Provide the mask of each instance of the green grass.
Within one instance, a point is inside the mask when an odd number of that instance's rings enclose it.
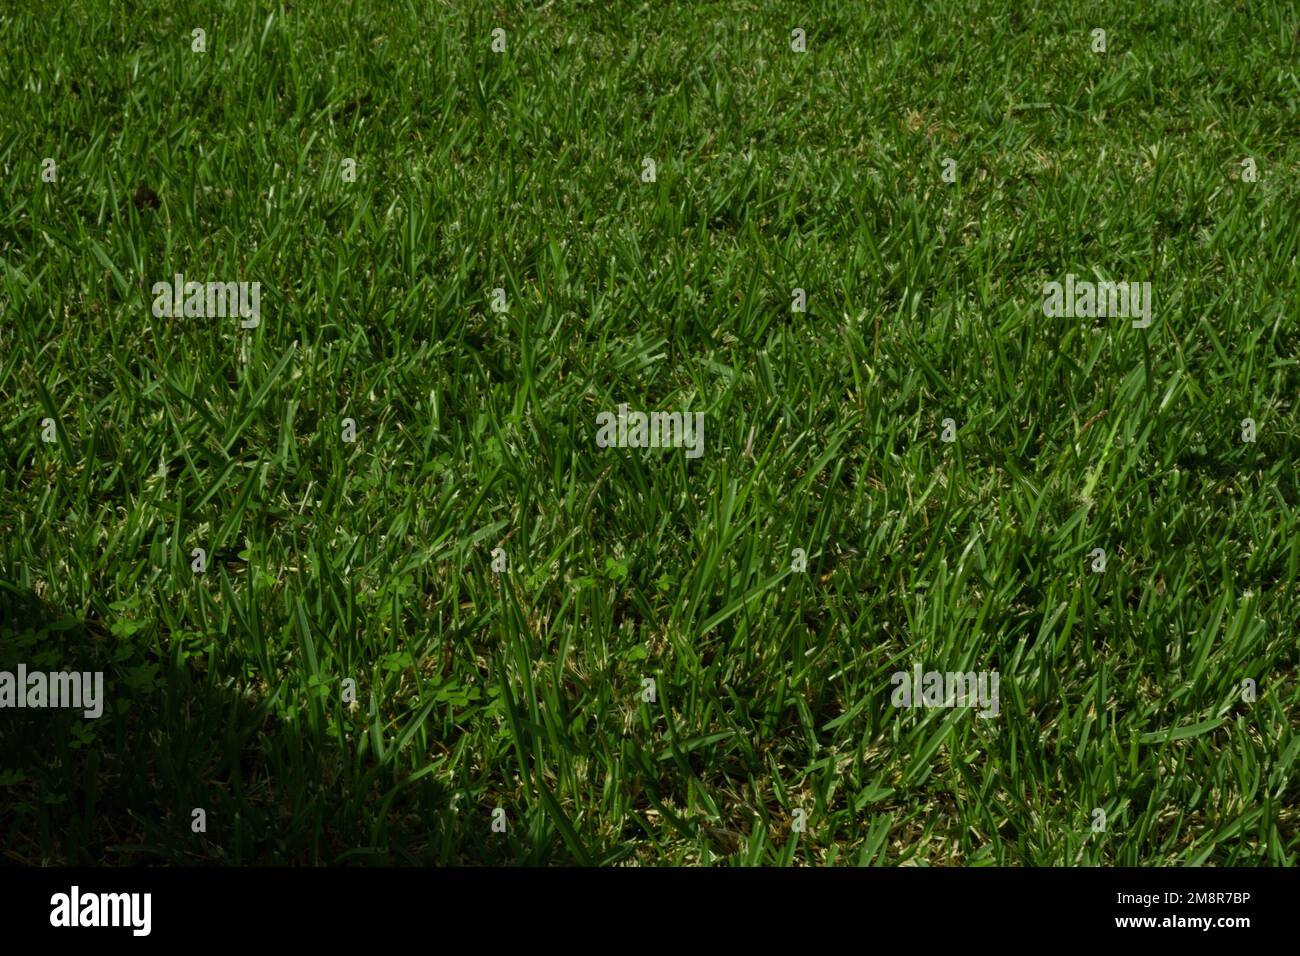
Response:
[[[98,722],[60,711],[0,710],[0,856],[21,863],[371,863],[1293,865],[1300,851],[1298,771],[1300,228],[1300,14],[1295,3],[914,3],[295,3],[8,0],[0,25],[0,665],[107,671],[110,705]],[[1001,715],[890,707],[890,674],[912,668],[999,671]],[[633,409],[706,412],[705,454],[596,447],[595,416],[626,401]],[[1154,322],[1044,317],[1042,285],[1069,274],[1152,283]],[[179,272],[199,281],[261,281],[262,322],[153,317],[151,286]],[[191,573],[192,548],[208,551],[207,573]],[[808,53],[791,52],[792,28],[807,30]],[[57,183],[41,182],[42,158],[57,160]],[[191,809],[206,809],[207,833],[192,833]]]

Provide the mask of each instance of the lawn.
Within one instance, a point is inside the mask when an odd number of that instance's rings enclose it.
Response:
[[[715,3],[5,0],[0,28],[0,670],[103,671],[104,713],[0,708],[0,861],[25,864],[1294,865],[1300,852],[1300,414],[1300,81],[1300,9],[1287,2],[719,2]],[[997,707],[899,705],[897,679],[932,672],[989,677]],[[1048,286],[1144,288],[1149,322],[1113,309],[1048,307]],[[597,422],[660,412],[659,448]],[[691,447],[666,414],[702,422]]]

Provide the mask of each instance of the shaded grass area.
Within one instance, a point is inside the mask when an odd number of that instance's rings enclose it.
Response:
[[[18,3],[0,14],[0,264],[0,663],[105,669],[111,692],[103,719],[0,710],[0,853],[19,862],[1164,864],[1291,865],[1297,853],[1297,461],[1297,12],[1294,5],[903,3],[513,4]],[[890,674],[923,667],[1001,673],[1000,717],[890,707]],[[596,448],[594,417],[624,402],[643,410],[705,411],[705,453]],[[1044,317],[1042,283],[1066,276],[1152,282],[1155,322]],[[261,281],[262,323],[153,317],[151,285],[179,273],[199,281]],[[808,53],[790,51],[793,27],[807,30]]]

